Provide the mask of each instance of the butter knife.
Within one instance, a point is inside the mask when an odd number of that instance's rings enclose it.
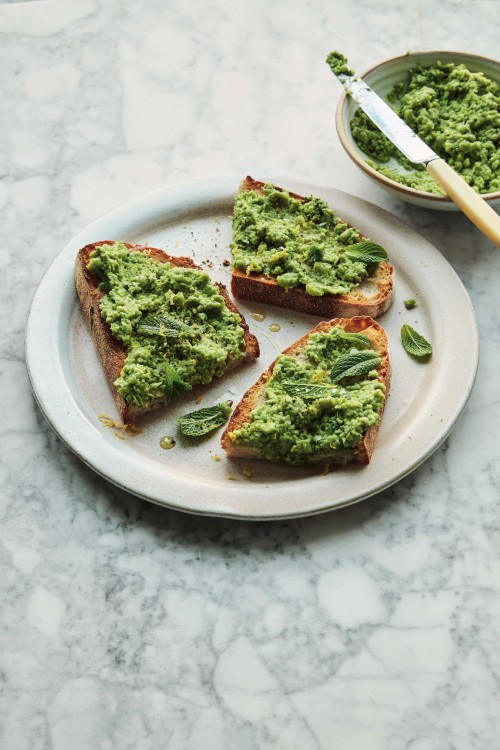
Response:
[[[398,149],[411,161],[416,164],[422,164],[433,179],[480,230],[486,236],[498,247],[500,247],[500,217],[483,198],[468,185],[466,181],[427,145],[362,79],[358,78],[353,70],[348,67],[346,58],[333,51],[326,60],[332,71],[347,92],[371,120]]]

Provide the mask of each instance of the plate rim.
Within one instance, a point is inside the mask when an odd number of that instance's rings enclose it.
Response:
[[[217,508],[203,508],[198,504],[190,505],[171,496],[160,498],[144,492],[95,465],[95,458],[89,457],[73,438],[67,434],[53,417],[53,412],[41,393],[36,371],[36,357],[32,343],[31,333],[36,317],[36,306],[43,294],[48,279],[65,257],[94,238],[101,226],[154,204],[156,199],[166,197],[165,210],[168,214],[168,199],[181,196],[193,199],[193,193],[202,204],[205,197],[216,203],[234,194],[241,178],[228,178],[206,181],[192,181],[178,185],[171,185],[146,192],[119,205],[99,216],[78,232],[52,260],[42,277],[33,295],[25,328],[25,359],[29,380],[36,403],[51,427],[66,447],[95,472],[114,485],[123,490],[159,506],[196,515],[258,521],[287,519],[305,517],[340,509],[369,498],[387,489],[417,469],[442,445],[456,424],[466,406],[475,382],[479,361],[479,336],[475,312],[469,295],[462,281],[452,266],[432,244],[404,221],[375,204],[334,187],[280,177],[264,178],[280,185],[299,185],[311,194],[321,190],[341,194],[373,209],[390,219],[393,223],[413,235],[441,257],[454,277],[465,298],[472,325],[473,358],[462,398],[441,432],[428,447],[405,466],[387,475],[386,479],[361,494],[338,501],[332,498],[330,502],[324,501],[316,506],[290,512],[273,512],[247,513],[225,507]],[[234,486],[233,494],[242,492],[242,485]],[[265,492],[272,492],[272,484],[261,489]],[[164,223],[172,223],[168,216]],[[82,414],[82,422],[88,422]]]

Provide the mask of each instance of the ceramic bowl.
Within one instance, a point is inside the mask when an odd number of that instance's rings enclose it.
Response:
[[[462,63],[471,71],[482,71],[489,78],[500,84],[500,62],[493,59],[467,53],[447,51],[430,51],[426,52],[410,52],[404,55],[386,60],[366,70],[361,76],[379,95],[385,98],[395,84],[406,80],[409,69],[417,65],[428,66],[438,61],[457,64]],[[353,141],[350,124],[358,105],[344,92],[339,101],[336,113],[336,127],[341,142],[348,155],[360,169],[380,187],[396,197],[406,202],[423,207],[441,210],[460,210],[448,196],[429,193],[402,185],[379,173],[366,162],[367,157]],[[500,207],[500,191],[483,195],[484,199],[493,207]]]

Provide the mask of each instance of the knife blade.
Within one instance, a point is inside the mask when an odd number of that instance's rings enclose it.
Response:
[[[498,247],[500,247],[500,217],[484,199],[469,186],[467,182],[422,140],[365,81],[358,77],[348,65],[345,57],[336,51],[327,56],[327,62],[335,76],[344,87],[346,91],[384,135],[413,163],[423,165],[434,180],[479,229]]]
[[[430,160],[440,157],[393,111],[391,107],[372,90],[362,79],[342,74],[338,78],[350,96],[355,100],[370,119],[408,159],[414,163],[426,165]]]

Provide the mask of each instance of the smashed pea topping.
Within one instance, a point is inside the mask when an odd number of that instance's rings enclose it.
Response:
[[[348,248],[360,242],[360,233],[341,220],[324,200],[310,196],[302,201],[294,198],[288,192],[276,189],[272,184],[266,184],[262,195],[254,191],[244,191],[236,196],[233,216],[232,267],[248,274],[263,274],[274,278],[285,289],[304,287],[307,293],[314,296],[329,294],[347,294],[367,277],[374,265],[349,256]]]
[[[350,76],[354,76],[355,72],[348,65],[348,61],[346,57],[341,53],[337,51],[332,51],[327,57],[326,61],[332,71],[336,76],[345,75]]]
[[[454,169],[479,193],[484,194],[500,190],[500,86],[480,72],[471,72],[463,64],[439,63],[428,67],[419,66],[410,70],[408,84],[398,83],[387,97],[394,110],[427,144]],[[368,163],[382,174],[399,183],[430,193],[443,194],[442,190],[427,173],[424,166],[412,163],[386,138],[361,110],[357,110],[351,123],[352,138],[369,158]],[[404,173],[386,164],[392,159],[409,172]]]
[[[333,328],[328,331],[312,334],[300,356],[280,355],[264,391],[264,402],[252,411],[247,422],[229,435],[236,444],[257,448],[267,460],[299,465],[307,464],[313,459],[335,455],[344,460],[351,458],[355,453],[364,433],[370,426],[379,424],[386,391],[384,384],[378,379],[376,368],[363,377],[347,377],[339,383],[332,378],[332,368],[340,358],[353,351],[352,342],[342,336],[342,328]],[[303,388],[290,388],[292,383]],[[315,386],[330,386],[321,389]]]
[[[169,263],[161,263],[140,252],[130,252],[122,243],[103,245],[93,250],[87,267],[101,279],[100,289],[104,294],[100,302],[101,317],[109,324],[113,336],[124,345],[127,351],[124,367],[114,385],[130,405],[143,408],[159,401],[167,402],[180,393],[191,389],[193,385],[209,383],[213,378],[224,373],[229,360],[240,359],[245,349],[244,334],[239,315],[228,310],[218,287],[213,285],[208,274],[201,270],[174,266]]]

